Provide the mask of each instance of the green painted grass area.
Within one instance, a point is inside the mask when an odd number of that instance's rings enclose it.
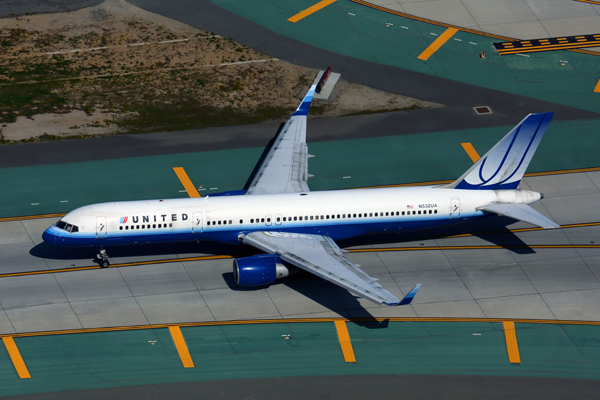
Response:
[[[193,183],[206,189],[200,195],[243,188],[262,152],[262,148],[241,149],[62,164],[0,169],[0,180],[6,190],[0,191],[0,217],[7,217],[62,212],[67,212],[81,206],[100,202],[168,198],[182,198],[187,196],[173,171],[172,167],[184,167]],[[309,160],[309,172],[316,176],[308,181],[311,190],[324,190],[455,179],[470,167],[471,161],[460,145],[461,142],[471,142],[480,155],[484,154],[513,127],[462,130],[412,135],[406,135],[310,143],[310,126],[308,136],[310,153],[318,156]],[[600,166],[600,142],[594,128],[600,120],[586,120],[571,122],[552,122],[528,169],[533,172]]]
[[[600,57],[564,51],[555,51],[522,55],[499,56],[491,44],[500,40],[460,31],[425,62],[416,57],[432,43],[445,28],[405,18],[373,9],[345,0],[340,0],[293,24],[286,19],[315,4],[316,0],[258,0],[250,2],[237,0],[211,0],[216,4],[278,33],[302,42],[337,53],[382,64],[438,76],[484,87],[527,96],[593,111],[600,111],[599,94],[592,92],[600,76]],[[482,60],[478,57],[481,51],[486,51],[486,58]],[[560,65],[560,59],[569,61],[565,66]],[[386,23],[394,24],[386,27]]]
[[[428,374],[528,376],[593,379],[600,379],[600,326],[529,324],[516,324],[521,360],[521,365],[511,365],[507,357],[502,324],[483,322],[383,322],[347,323],[357,363],[344,363],[333,322],[183,327],[182,332],[195,364],[195,368],[183,368],[168,329],[156,329],[15,338],[32,378],[19,379],[3,346],[0,350],[0,396],[47,392],[175,382],[301,376],[379,374]]]

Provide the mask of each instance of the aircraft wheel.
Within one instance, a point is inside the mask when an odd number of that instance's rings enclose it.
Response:
[[[110,265],[108,260],[102,260],[100,263],[101,268],[108,268],[109,266]]]

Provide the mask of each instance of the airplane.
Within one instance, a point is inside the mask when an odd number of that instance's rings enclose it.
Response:
[[[421,284],[417,284],[401,301],[359,267],[346,258],[336,242],[370,233],[403,231],[445,226],[496,214],[506,216],[545,228],[560,228],[557,224],[533,209],[529,204],[544,198],[542,193],[517,189],[554,113],[534,113],[527,116],[488,152],[453,183],[434,186],[398,187],[310,192],[308,185],[308,154],[306,140],[307,114],[317,85],[312,85],[301,103],[282,128],[246,190],[229,192],[199,198],[146,200],[95,204],[82,207],[70,212],[43,233],[43,241],[57,245],[102,247],[117,245],[195,241],[210,241],[251,246],[265,253],[234,259],[233,271],[236,284],[243,286],[258,286],[270,284],[300,269],[305,270],[362,297],[381,305],[409,305]],[[102,267],[109,267],[108,255],[102,249],[98,261]]]

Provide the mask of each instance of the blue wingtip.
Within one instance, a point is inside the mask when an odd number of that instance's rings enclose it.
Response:
[[[315,92],[316,88],[317,85],[312,85],[307,93],[304,98],[302,102],[298,107],[292,116],[299,116],[303,115],[306,116],[308,112],[311,102]]]
[[[419,284],[415,285],[415,286],[402,300],[398,305],[406,305],[411,303],[417,292],[421,286],[420,282]]]

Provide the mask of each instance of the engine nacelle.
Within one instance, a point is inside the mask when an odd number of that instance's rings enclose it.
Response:
[[[234,259],[233,268],[235,283],[241,286],[255,286],[266,285],[272,283],[277,279],[283,278],[289,276],[293,271],[282,263],[278,254],[261,254],[249,257]]]

